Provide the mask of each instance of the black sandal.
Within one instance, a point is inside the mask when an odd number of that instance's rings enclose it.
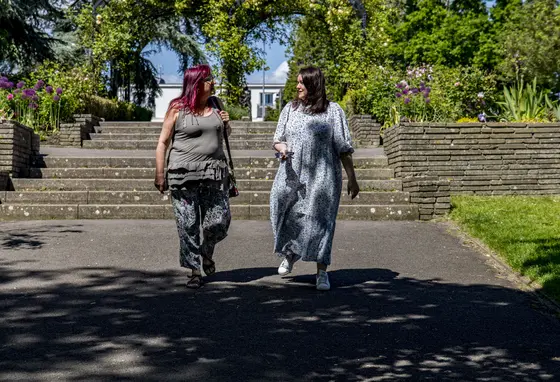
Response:
[[[186,285],[187,287],[188,288],[193,289],[197,289],[201,287],[203,283],[202,276],[203,275],[195,274],[189,278],[189,280]]]
[[[204,271],[207,276],[213,275],[216,271],[215,262],[212,260],[203,257],[203,260],[202,267]]]

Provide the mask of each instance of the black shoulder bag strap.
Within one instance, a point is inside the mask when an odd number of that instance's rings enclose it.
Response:
[[[226,124],[229,124],[229,122],[225,122],[227,123],[224,123],[224,128],[223,133],[227,151],[229,163],[228,164],[231,170],[232,175],[234,175],[234,166],[232,158],[231,153],[228,136],[227,133],[227,128]],[[223,105],[222,101],[216,96],[212,97],[211,102],[215,107],[217,109],[220,111],[224,110],[223,109]]]

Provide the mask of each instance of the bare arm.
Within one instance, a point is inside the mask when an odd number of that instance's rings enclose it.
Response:
[[[352,156],[351,152],[340,153],[340,158],[347,175],[348,181],[348,193],[353,200],[357,196],[360,190],[357,181],[354,168]]]
[[[162,194],[165,190],[165,176],[164,172],[165,164],[165,157],[174,129],[174,125],[179,113],[177,109],[172,109],[165,117],[156,150],[156,163],[155,186]]]

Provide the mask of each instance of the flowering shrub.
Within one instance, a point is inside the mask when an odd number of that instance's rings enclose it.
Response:
[[[0,108],[2,111],[2,118],[12,119],[32,128],[38,133],[57,130],[60,120],[60,111],[61,105],[60,100],[64,90],[58,86],[55,91],[52,85],[46,85],[45,81],[39,80],[31,87],[26,87],[26,81],[19,81],[16,85],[6,77],[0,77]]]
[[[479,69],[468,67],[449,68],[445,67],[424,65],[417,67],[410,67],[405,70],[392,69],[379,66],[370,69],[367,79],[361,88],[349,90],[341,103],[350,114],[370,114],[379,122],[387,126],[406,121],[417,121],[454,122],[461,118],[478,118],[486,120],[487,115],[495,115],[497,93],[495,77]]]

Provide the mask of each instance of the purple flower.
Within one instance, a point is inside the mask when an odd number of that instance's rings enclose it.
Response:
[[[24,91],[23,89],[23,94],[28,97],[32,97],[36,95],[36,91],[33,89],[25,89]]]
[[[409,90],[405,88],[402,92],[404,95],[408,95],[409,94]]]
[[[8,78],[4,76],[0,77],[0,82],[8,82]]]
[[[16,86],[17,86],[18,89],[20,89],[24,87],[25,86],[25,82],[23,81],[19,81]]]
[[[426,97],[425,100],[426,103],[430,103],[431,99],[430,101],[430,98]]]
[[[486,115],[484,112],[480,114],[478,114],[478,118],[479,122],[486,122]]]
[[[28,107],[32,109],[37,109],[38,107],[39,106],[35,103],[31,102]]]
[[[21,91],[21,89],[15,89],[13,92],[13,94],[19,94]]]
[[[14,83],[12,82],[7,82],[7,87],[8,89],[12,89],[14,87]]]
[[[48,85],[50,86],[46,86],[45,90],[48,94],[52,94],[54,90],[52,86]]]
[[[429,94],[431,91],[431,87],[426,87],[425,90],[425,92]]]
[[[53,97],[53,99],[56,103],[57,102],[60,100],[60,96],[56,95]]]
[[[417,88],[412,88],[411,91],[413,94],[417,94],[419,91],[419,89]]]
[[[406,104],[410,103],[411,99],[407,97],[404,99],[404,103]]]
[[[63,91],[62,88],[58,87],[56,90],[57,95],[61,95]]]
[[[403,94],[399,92],[398,92],[394,95],[398,98],[401,98]]]
[[[39,99],[40,98],[36,95],[34,95],[33,97],[32,95],[32,100],[37,102]]]
[[[34,87],[35,90],[40,90],[45,84],[46,83],[42,80],[38,80]]]
[[[13,99],[14,98],[13,94],[9,94],[8,93],[7,98],[9,101]]]

